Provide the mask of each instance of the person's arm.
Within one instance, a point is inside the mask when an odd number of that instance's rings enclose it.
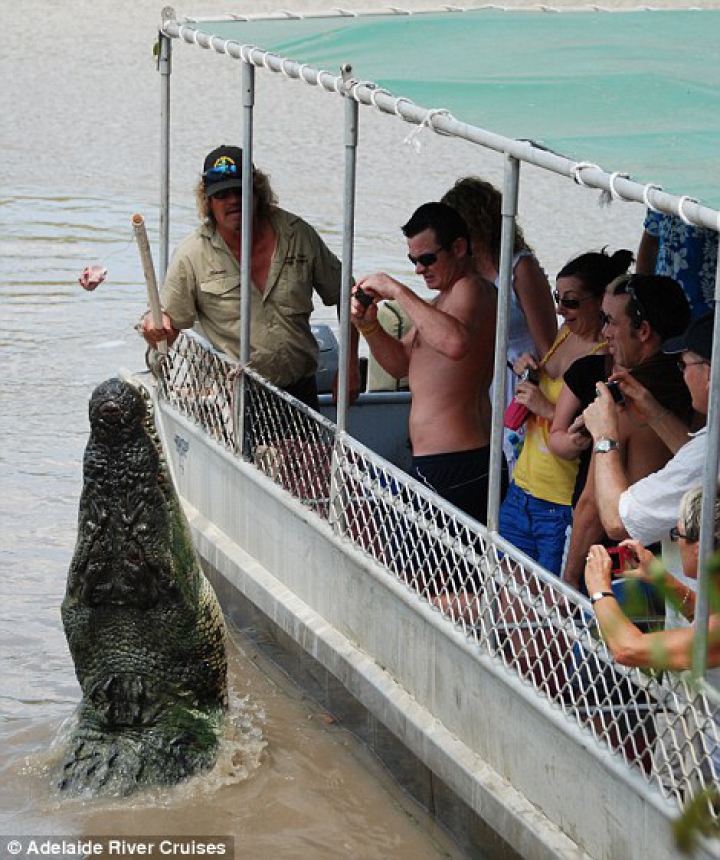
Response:
[[[654,274],[659,247],[659,238],[649,233],[644,229],[638,248],[636,264],[636,274]]]
[[[371,295],[384,299],[393,299],[397,301],[412,321],[416,329],[430,348],[451,360],[461,361],[467,354],[471,346],[474,329],[470,322],[477,316],[473,309],[473,303],[477,298],[477,291],[471,288],[476,286],[474,281],[456,285],[453,292],[462,293],[462,298],[454,300],[453,315],[438,308],[418,296],[408,287],[384,273],[363,276],[358,282],[358,286]]]
[[[689,668],[692,660],[692,644],[694,629],[690,627],[646,634],[642,633],[625,614],[615,598],[607,596],[596,601],[593,606],[603,639],[615,659],[623,665],[645,668],[666,669],[681,671]],[[589,595],[612,591],[611,562],[609,555],[603,546],[595,545],[589,549],[585,570],[585,580]]]
[[[620,371],[611,376],[611,381],[618,381],[619,387],[638,421],[650,427],[673,454],[686,444],[689,438],[687,425],[667,408],[662,407],[645,386],[640,383],[633,375],[626,371]]]
[[[397,379],[407,376],[409,370],[410,350],[415,331],[413,326],[402,339],[395,338],[383,329],[377,318],[377,304],[374,302],[367,308],[352,295],[351,302],[351,320],[356,331],[364,337],[372,354],[384,370],[392,376]]]
[[[557,317],[549,283],[543,270],[534,256],[525,256],[515,266],[513,286],[526,319],[529,331],[538,355],[543,356],[549,350],[557,335]]]
[[[359,334],[357,328],[352,324],[350,328],[349,351],[348,378],[348,385],[349,403],[352,404],[356,402],[360,394],[361,382],[361,377],[359,365]],[[332,387],[333,401],[337,401],[339,381],[339,374],[336,370],[333,381]],[[338,319],[340,319],[340,307],[338,304],[337,311]]]
[[[574,459],[591,444],[591,437],[587,432],[583,432],[584,424],[581,417],[576,421],[575,417],[581,405],[580,401],[566,383],[562,388],[557,402],[555,406],[554,417],[548,442],[548,446],[555,455],[563,459],[570,460]]]
[[[621,451],[617,448],[603,453],[593,453],[590,471],[594,481],[596,503],[604,529],[610,537],[617,540],[625,538],[627,534],[619,513],[619,498],[628,488],[629,484]],[[618,443],[620,437],[619,420],[616,407],[612,397],[604,383],[597,383],[598,397],[586,409],[583,414],[586,427],[591,434],[595,446],[602,439]]]
[[[596,503],[591,469],[588,475],[588,479],[581,495],[573,511],[573,520],[569,546],[565,567],[562,574],[562,579],[570,585],[579,590],[581,585],[586,556],[591,545],[595,543],[603,537],[604,531]]]

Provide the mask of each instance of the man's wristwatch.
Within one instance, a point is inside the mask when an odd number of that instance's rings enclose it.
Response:
[[[594,593],[590,596],[590,603],[593,605],[605,597],[615,597],[615,594],[611,591],[602,591]]]
[[[601,438],[596,442],[593,450],[596,453],[608,453],[614,450],[619,450],[619,443],[615,440],[607,438]]]

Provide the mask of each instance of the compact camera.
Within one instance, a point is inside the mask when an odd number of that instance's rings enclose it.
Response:
[[[359,287],[356,287],[354,294],[354,298],[366,309],[373,303],[373,297],[367,293]]]
[[[607,382],[606,385],[615,403],[624,404],[625,400],[624,396],[621,390],[617,381],[613,381],[611,382]]]
[[[611,575],[614,577],[622,576],[627,570],[637,565],[637,560],[632,550],[625,546],[608,547],[608,553],[611,559]]]
[[[519,376],[519,381],[522,382],[527,381],[535,385],[539,385],[540,381],[540,375],[538,371],[534,369],[530,368],[526,368]]]

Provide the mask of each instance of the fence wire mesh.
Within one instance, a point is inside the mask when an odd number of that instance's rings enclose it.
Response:
[[[195,339],[183,334],[160,364],[160,396],[226,448],[233,449],[305,505],[415,594],[439,610],[485,653],[493,657],[550,703],[682,808],[700,792],[717,786],[720,773],[720,706],[717,691],[704,684],[697,693],[685,675],[631,670],[616,663],[600,638],[589,602],[502,540],[348,436],[337,433],[331,423],[249,371],[244,374],[244,443],[240,446],[235,420],[233,365]],[[662,623],[661,613],[647,592],[629,586],[621,599],[628,614],[646,631]],[[709,813],[717,820],[718,812],[708,798]]]

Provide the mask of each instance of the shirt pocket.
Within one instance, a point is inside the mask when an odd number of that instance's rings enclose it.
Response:
[[[220,276],[202,281],[199,286],[200,291],[203,295],[221,297],[235,290],[239,291],[240,285],[237,277]]]
[[[307,315],[313,312],[313,289],[311,265],[306,256],[298,256],[286,261],[280,273],[276,284],[270,294],[271,301],[281,308],[285,315]]]
[[[236,319],[239,314],[240,290],[240,285],[237,277],[221,276],[202,281],[199,285],[198,296],[198,305],[208,317],[213,317],[217,314],[224,316],[224,310],[232,308]],[[217,323],[221,320],[216,318]]]

